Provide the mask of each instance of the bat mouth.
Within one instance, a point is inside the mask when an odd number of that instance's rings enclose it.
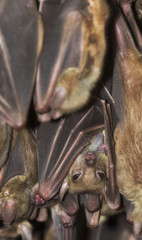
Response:
[[[33,196],[33,200],[35,204],[36,205],[42,205],[46,202],[45,201],[40,195],[37,191],[36,194],[35,192]]]

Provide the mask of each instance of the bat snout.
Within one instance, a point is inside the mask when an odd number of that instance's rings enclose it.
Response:
[[[90,151],[86,153],[84,157],[85,157],[85,162],[88,167],[93,167],[95,163],[96,157],[94,152]]]

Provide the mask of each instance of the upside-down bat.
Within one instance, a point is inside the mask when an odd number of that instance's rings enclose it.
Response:
[[[31,101],[35,79],[38,60],[41,51],[43,39],[43,26],[41,17],[37,10],[37,8],[35,0],[15,0],[11,1],[7,0],[1,0],[0,3],[0,122],[5,122],[16,128],[22,127],[25,123],[27,119],[28,112]]]
[[[115,181],[114,168],[113,150],[113,146],[111,132],[111,128],[109,125],[109,110],[107,109],[108,105],[103,101],[96,99],[89,107],[60,119],[58,120],[40,124],[37,130],[38,163],[39,187],[33,193],[33,198],[37,205],[40,204],[44,204],[48,200],[52,199],[57,196],[58,193],[63,181],[67,174],[74,161],[84,148],[90,145],[92,138],[99,132],[105,129],[106,131],[106,135],[108,163],[108,177],[106,185],[106,192],[105,192],[108,204],[110,204],[113,209],[119,205],[119,201],[118,192]],[[104,172],[100,172],[100,167],[96,173],[98,174],[98,178],[104,177]],[[100,138],[97,140],[100,141]]]
[[[29,129],[24,128],[20,130],[13,130],[13,134],[12,136],[10,149],[9,153],[8,160],[4,166],[4,171],[2,175],[0,197],[0,218],[3,222],[3,226],[11,226],[8,231],[0,229],[0,236],[11,236],[7,234],[9,232],[15,234],[19,234],[19,226],[20,222],[29,218],[32,213],[33,209],[33,205],[31,195],[32,189],[37,181],[37,151],[34,136]],[[17,230],[13,230],[17,227]]]
[[[83,1],[77,0],[67,1],[55,0],[56,1],[48,0],[40,1],[39,11],[40,11],[44,21],[45,34],[44,35],[44,44],[38,68],[36,86],[36,110],[39,114],[38,115],[40,121],[46,121],[52,118],[57,118],[63,114],[61,113],[69,113],[79,109],[86,104],[90,96],[90,93],[92,89],[96,84],[102,72],[103,64],[106,51],[106,39],[105,34],[107,21],[109,16],[109,10],[107,2],[103,0],[87,0]]]
[[[99,132],[98,134],[94,136],[91,140],[91,144],[84,149],[78,157],[77,157],[69,171],[69,172],[64,180],[60,190],[60,195],[64,195],[66,191],[68,191],[72,193],[77,193],[90,192],[101,193],[105,186],[105,181],[107,180],[108,172],[108,159],[106,155],[106,144],[105,144],[103,132]]]
[[[121,76],[121,83],[123,88],[124,100],[124,113],[123,118],[119,119],[119,123],[116,129],[114,134],[115,140],[116,160],[117,166],[117,180],[119,189],[123,196],[133,204],[133,210],[131,207],[131,217],[133,224],[133,228],[136,235],[139,235],[141,231],[142,221],[142,215],[141,211],[142,201],[142,179],[141,175],[142,171],[141,157],[142,151],[142,122],[141,118],[142,114],[141,106],[142,102],[142,63],[141,52],[136,46],[131,33],[127,24],[126,20],[129,22],[125,15],[121,15],[126,11],[123,8],[123,4],[121,4],[122,10],[118,9],[117,16],[115,23],[115,30],[117,42],[118,49],[117,50],[117,58],[120,70]],[[137,46],[140,46],[139,41]]]

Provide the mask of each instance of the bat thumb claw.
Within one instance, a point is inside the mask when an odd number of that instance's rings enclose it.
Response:
[[[69,189],[67,180],[65,179],[60,189],[59,195],[61,202],[68,191]]]

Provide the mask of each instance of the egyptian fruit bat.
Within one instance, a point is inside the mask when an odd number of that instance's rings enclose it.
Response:
[[[37,73],[36,92],[36,110],[39,114],[39,121],[46,121],[53,117],[53,118],[57,118],[63,114],[61,113],[70,113],[80,108],[86,104],[90,96],[90,93],[92,89],[96,84],[102,72],[103,64],[106,51],[106,39],[105,34],[107,21],[109,16],[109,10],[107,2],[103,0],[88,0],[81,2],[80,0],[64,1],[55,1],[48,0],[44,1],[40,1],[40,6],[39,11],[40,11],[44,21],[45,32],[44,39],[44,45]]]
[[[33,207],[32,202],[31,194],[33,186],[37,183],[37,151],[35,141],[31,131],[25,128],[21,130],[13,130],[13,133],[10,150],[7,163],[5,165],[4,172],[1,185],[0,198],[0,215],[4,225],[10,225],[14,221],[19,221],[27,219],[31,215]]]
[[[98,134],[94,136],[91,140],[91,144],[84,149],[75,160],[66,177],[60,190],[60,194],[62,195],[66,188],[70,193],[80,193],[93,192],[98,193],[102,192],[102,191],[105,186],[105,181],[107,180],[108,172],[108,160],[105,149],[106,149],[106,146],[104,138],[104,132],[99,132]]]
[[[118,15],[117,20],[115,23],[115,29],[118,47],[117,52],[117,58],[121,74],[121,83],[123,88],[124,110],[124,116],[120,121],[115,131],[114,135],[115,139],[115,143],[117,170],[117,180],[120,192],[121,192],[123,196],[133,204],[133,209],[131,208],[131,217],[133,224],[134,222],[133,228],[136,235],[137,235],[141,232],[142,220],[141,208],[142,204],[142,179],[141,175],[142,171],[141,157],[142,149],[142,123],[141,119],[142,113],[141,107],[142,101],[142,63],[141,52],[136,46],[131,33],[127,24],[125,16],[123,16],[121,10],[118,10]],[[123,5],[121,5],[122,9],[123,11]]]

